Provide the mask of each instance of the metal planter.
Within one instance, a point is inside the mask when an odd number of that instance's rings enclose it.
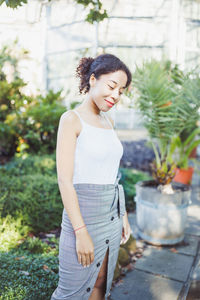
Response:
[[[141,181],[136,184],[136,195],[135,199],[136,205],[136,220],[138,232],[140,237],[146,241],[152,244],[159,245],[170,245],[178,243],[182,241],[184,237],[184,233],[185,227],[187,223],[187,208],[191,202],[191,191],[190,187],[179,183],[172,183],[173,188],[176,190],[176,193],[167,195],[162,193],[157,190],[156,186],[151,185],[152,181]]]

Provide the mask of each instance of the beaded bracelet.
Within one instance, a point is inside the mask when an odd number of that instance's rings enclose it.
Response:
[[[76,231],[86,226],[87,225],[83,225],[83,226],[76,229],[73,231]]]

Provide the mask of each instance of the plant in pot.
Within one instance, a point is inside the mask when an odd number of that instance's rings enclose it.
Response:
[[[172,182],[175,172],[176,162],[173,155],[176,148],[174,140],[184,129],[189,113],[182,110],[185,102],[185,98],[180,96],[180,84],[174,82],[169,71],[165,69],[165,63],[154,60],[145,63],[140,67],[136,66],[135,72],[133,76],[133,86],[137,89],[138,95],[135,103],[140,112],[143,117],[143,123],[148,132],[149,141],[153,148],[155,155],[155,159],[152,165],[152,173],[154,180],[141,181],[136,184],[136,195],[135,199],[136,205],[136,219],[139,236],[150,243],[158,245],[175,244],[184,239],[184,232],[187,216],[187,208],[190,202],[190,187],[176,182]]]
[[[177,159],[177,165],[175,177],[174,176],[173,181],[178,182],[185,184],[191,184],[193,172],[194,172],[194,168],[193,166],[189,166],[189,160],[195,160],[195,158],[191,158],[190,155],[195,148],[200,144],[200,139],[195,140],[197,139],[196,138],[200,132],[200,128],[196,128],[187,138],[185,141],[181,141],[181,137],[179,136],[175,137],[174,140],[174,148],[177,148],[178,151],[174,154],[177,155],[176,161]]]
[[[198,125],[200,118],[200,112],[199,114],[200,106],[200,80],[199,73],[192,71],[184,77],[182,84],[182,93],[181,97],[185,97],[184,109],[190,117],[186,121],[185,128],[174,140],[175,145],[176,149],[176,159],[177,163],[176,174],[173,181],[180,182],[186,184],[191,184],[194,167],[189,163],[193,161],[195,162],[197,146],[200,144],[200,129]]]

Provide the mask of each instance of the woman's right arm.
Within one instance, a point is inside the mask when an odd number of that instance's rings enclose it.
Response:
[[[57,136],[56,157],[57,175],[59,188],[64,207],[66,211],[74,229],[81,227],[85,225],[80,209],[76,192],[73,185],[73,180],[74,162],[76,145],[78,128],[77,116],[73,112],[69,111],[64,113],[63,113],[60,119]],[[84,265],[89,265],[94,259],[94,249],[93,245],[92,240],[85,226],[75,232],[76,236],[77,250],[78,257],[78,261]]]

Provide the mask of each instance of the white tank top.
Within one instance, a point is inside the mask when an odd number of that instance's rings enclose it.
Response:
[[[82,129],[77,139],[76,147],[75,152],[74,167],[73,184],[78,183],[110,184],[114,184],[117,176],[120,162],[121,158],[123,154],[123,147],[109,119],[106,117],[112,128],[110,129],[103,128],[99,128],[89,124],[83,120],[78,112],[79,111],[73,110],[78,116],[82,125]]]

